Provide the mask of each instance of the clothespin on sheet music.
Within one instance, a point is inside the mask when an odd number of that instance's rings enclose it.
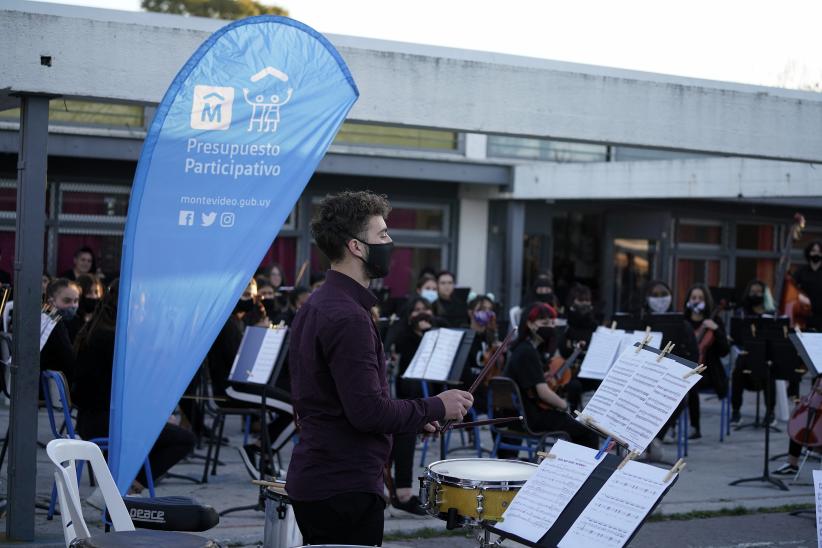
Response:
[[[635,459],[640,455],[636,452],[632,451],[630,451],[624,458],[616,469],[620,470],[630,461]]]
[[[802,333],[801,329],[798,325],[794,327],[797,336],[800,338],[802,337]]]
[[[697,374],[701,374],[706,368],[705,364],[701,364],[696,367],[697,368],[692,369],[682,376],[683,380],[688,378],[693,375]]]
[[[656,360],[658,364],[667,354],[668,354],[672,351],[675,346],[674,342],[669,342],[663,349],[660,353]]]
[[[618,325],[616,320],[613,320],[610,327],[610,330],[613,331],[616,329],[617,325]]]
[[[663,483],[666,483],[672,479],[674,475],[682,471],[686,465],[686,464],[683,458],[680,458],[673,466],[666,475],[663,479]]]
[[[649,344],[652,340],[651,333],[651,327],[647,326],[645,331],[645,335],[636,350],[637,355],[641,351],[644,346]]]
[[[270,329],[282,329],[286,327],[284,320],[281,320],[278,324],[274,325],[270,325]]]
[[[547,459],[551,460],[556,458],[556,455],[554,454],[549,453],[540,451],[535,454],[542,459]]]

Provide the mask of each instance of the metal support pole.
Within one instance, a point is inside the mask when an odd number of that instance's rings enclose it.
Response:
[[[38,397],[41,288],[44,245],[47,159],[48,113],[49,97],[22,95],[21,100],[20,137],[19,143],[14,272],[13,346],[11,372],[11,401],[8,482],[9,503],[6,530],[9,540],[34,541]]]
[[[523,264],[525,221],[525,204],[521,201],[512,201],[507,204],[506,227],[506,255],[505,276],[506,302],[508,308],[519,305],[522,297]]]

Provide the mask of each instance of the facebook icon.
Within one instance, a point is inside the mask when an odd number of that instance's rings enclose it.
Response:
[[[179,213],[178,224],[181,226],[193,226],[194,220],[194,212],[186,210],[180,210]]]

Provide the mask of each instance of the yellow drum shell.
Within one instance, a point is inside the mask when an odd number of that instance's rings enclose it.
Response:
[[[426,474],[421,480],[421,500],[428,513],[442,519],[447,519],[448,510],[453,507],[463,521],[499,521],[505,511],[520,488],[535,471],[538,465],[514,460],[484,459],[451,459],[430,464],[426,469]]]

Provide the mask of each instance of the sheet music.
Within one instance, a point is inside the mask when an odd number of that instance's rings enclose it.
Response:
[[[696,373],[683,378],[692,369],[667,357],[657,362],[658,354],[645,350],[639,352],[629,347],[621,355],[583,411],[578,420],[583,421],[585,416],[591,417],[596,423],[628,445],[629,449],[640,453],[644,451],[674,412],[689,390],[700,380],[701,376]]]
[[[593,334],[584,359],[581,365],[578,375],[580,378],[601,379],[605,378],[614,361],[621,343],[624,331],[620,330],[612,330],[600,327]]]
[[[630,332],[625,332],[623,335],[620,347],[617,356],[619,356],[626,348],[633,347],[635,343],[639,343],[643,341],[646,335],[646,331],[632,331]],[[661,348],[663,332],[652,331],[648,333],[652,340],[646,345],[658,349]]]
[[[596,460],[596,450],[560,440],[552,448],[550,453],[557,457],[544,459],[535,473],[517,493],[503,516],[503,520],[495,527],[536,543],[551,528],[560,514],[600,462]]]
[[[669,483],[663,483],[667,470],[636,462],[630,461],[621,469],[615,471],[593,498],[558,544],[559,548],[618,547],[624,546],[663,494]]]
[[[45,313],[41,313],[40,321],[40,350],[42,351],[48,339],[51,334],[59,319],[55,319]]]
[[[258,352],[255,360],[247,378],[247,382],[253,383],[264,384],[268,383],[284,341],[287,329],[267,329]]]
[[[425,370],[433,352],[439,333],[439,329],[427,331],[424,335],[417,350],[408,367],[403,375],[404,378],[416,378],[414,379],[424,378]]]
[[[441,328],[436,343],[433,353],[429,359],[424,378],[431,380],[447,380],[460,345],[464,331],[453,329]]]
[[[443,328],[428,331],[424,336],[419,347],[403,377],[436,381],[444,381],[448,379],[457,353],[459,349],[464,334],[463,330]]]
[[[801,332],[798,337],[812,362],[812,364],[807,364],[817,371],[822,371],[822,333],[811,333]]]
[[[822,470],[813,470],[813,481],[815,494],[816,506],[817,536],[818,548],[822,548]]]

